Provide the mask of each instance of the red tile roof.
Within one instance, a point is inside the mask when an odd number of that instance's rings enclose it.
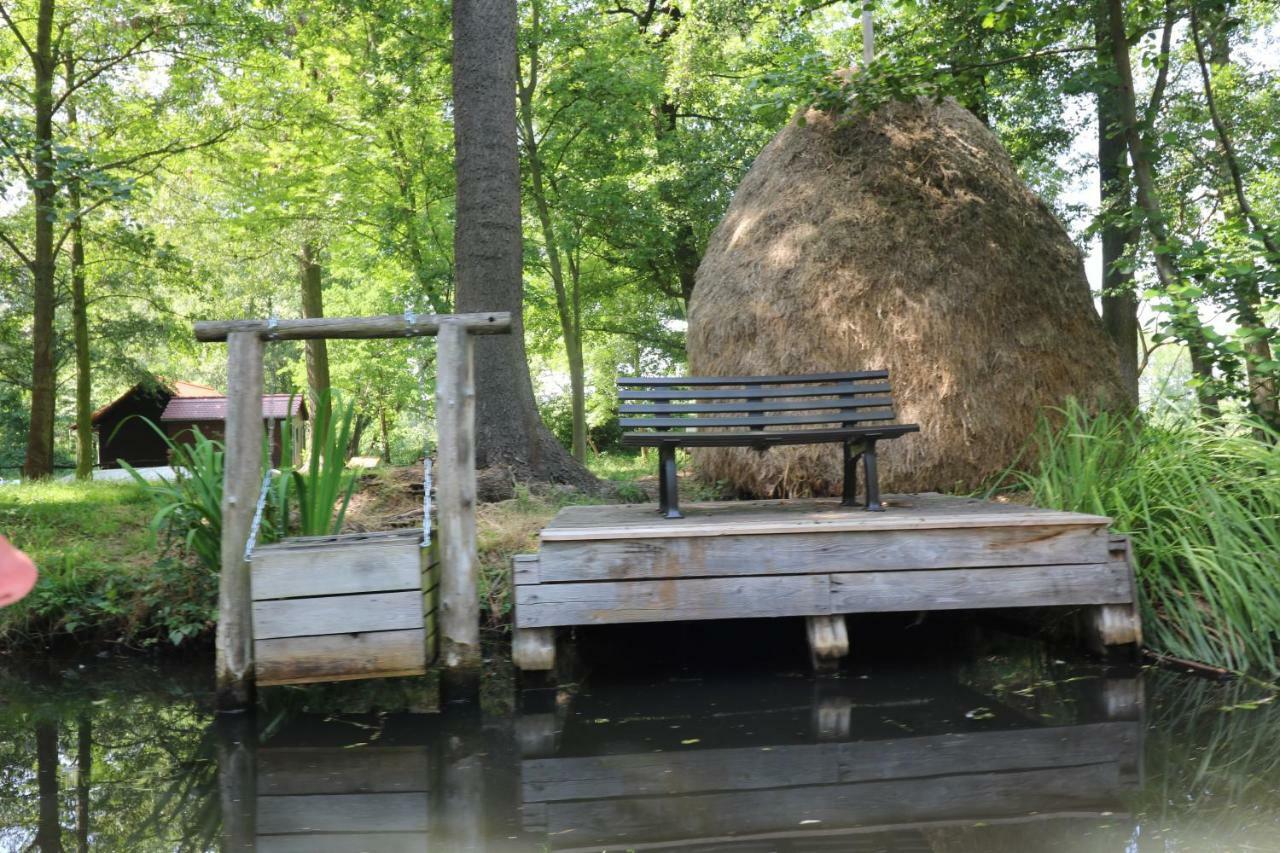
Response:
[[[168,402],[161,416],[161,421],[178,421],[182,422],[203,421],[225,421],[228,398],[220,396],[184,397],[176,396]],[[303,407],[303,395],[273,394],[263,396],[263,417],[277,419],[292,415],[305,414]]]

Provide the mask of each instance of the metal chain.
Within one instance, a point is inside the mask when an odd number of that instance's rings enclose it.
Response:
[[[256,545],[258,537],[266,500],[269,490],[272,473],[271,454],[274,447],[274,436],[276,424],[276,419],[272,418],[269,420],[268,441],[268,460],[250,529],[243,556],[244,561],[248,562]]]
[[[423,529],[422,548],[429,549],[431,544],[431,530],[430,525],[432,474],[432,463],[430,457],[424,451],[423,470],[423,488],[424,492],[423,503]]]
[[[272,472],[271,457],[274,446],[274,438],[276,426],[276,419],[268,417],[267,464],[246,543],[243,555],[243,560],[249,563],[253,551],[257,543],[266,500],[269,491]],[[278,318],[273,312],[268,321],[268,337],[272,336],[278,324]]]

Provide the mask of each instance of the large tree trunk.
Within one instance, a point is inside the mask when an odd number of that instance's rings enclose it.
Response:
[[[1126,143],[1123,137],[1118,94],[1113,86],[1103,85],[1097,95],[1098,139],[1098,164],[1100,200],[1102,279],[1102,322],[1108,334],[1116,345],[1120,379],[1133,407],[1139,403],[1139,376],[1138,353],[1139,345],[1138,300],[1135,293],[1133,272],[1119,264],[1138,241],[1138,228],[1119,220],[1133,205],[1132,190],[1126,169],[1127,159]],[[1098,2],[1095,24],[1098,66],[1110,70],[1113,66],[1109,39],[1109,26],[1105,3]]]
[[[86,285],[85,252],[81,213],[82,203],[80,179],[73,175],[68,181],[68,195],[71,220],[71,265],[70,269],[72,304],[73,336],[75,351],[76,378],[75,401],[77,439],[76,479],[91,479],[94,465],[91,394],[91,372]],[[67,122],[69,132],[74,136],[78,123],[78,116],[74,98],[67,101]],[[66,83],[69,88],[74,82],[74,60],[69,57],[66,61]]]
[[[455,246],[457,312],[510,311],[514,322],[511,335],[479,336],[475,342],[477,467],[507,466],[520,478],[571,483],[591,488],[595,480],[556,440],[542,423],[536,408],[523,342],[522,246],[516,111],[516,0],[462,0],[453,6],[453,102],[457,188]]]
[[[1182,276],[1172,252],[1165,250],[1169,243],[1164,216],[1155,186],[1154,167],[1137,116],[1129,43],[1125,26],[1123,0],[1107,0],[1110,40],[1113,60],[1120,83],[1117,89],[1117,104],[1132,167],[1138,205],[1143,212],[1147,230],[1156,246],[1153,259],[1159,281],[1167,291],[1181,283]],[[1194,374],[1200,380],[1196,392],[1202,413],[1209,418],[1219,414],[1219,397],[1214,388],[1213,359],[1203,327],[1193,305],[1188,305],[1182,314],[1173,318],[1176,331],[1187,344]]]
[[[306,360],[312,411],[313,436],[321,436],[325,434],[331,414],[330,375],[326,340],[318,338],[306,341]],[[304,318],[319,318],[324,316],[322,289],[322,269],[317,260],[317,248],[309,241],[304,241],[299,258],[302,309]]]
[[[35,180],[33,190],[35,222],[34,254],[32,258],[33,294],[34,305],[32,334],[33,352],[30,420],[26,457],[22,472],[26,478],[42,478],[52,475],[56,386],[54,352],[55,283],[54,227],[57,216],[53,157],[53,84],[56,70],[52,44],[54,0],[40,0],[37,19],[37,36],[32,59],[35,83],[34,98],[35,126]]]

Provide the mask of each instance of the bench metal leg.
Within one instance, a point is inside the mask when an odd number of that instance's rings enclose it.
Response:
[[[866,488],[867,498],[866,511],[879,512],[885,511],[880,499],[876,453],[876,442],[873,440],[868,442],[862,454],[863,461],[867,483]]]
[[[850,442],[844,442],[843,447],[843,479],[842,506],[851,507],[858,506],[857,493],[857,463],[861,455],[861,444],[856,447]]]
[[[667,518],[673,519],[684,518],[678,507],[678,486],[675,456],[675,447],[664,445],[659,448],[660,467],[659,474],[659,486],[660,512]]]

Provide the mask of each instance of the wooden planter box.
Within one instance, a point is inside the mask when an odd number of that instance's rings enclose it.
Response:
[[[437,549],[422,550],[420,528],[395,531],[294,538],[255,549],[251,559],[252,606],[256,681],[260,686],[423,674],[436,652]]]

